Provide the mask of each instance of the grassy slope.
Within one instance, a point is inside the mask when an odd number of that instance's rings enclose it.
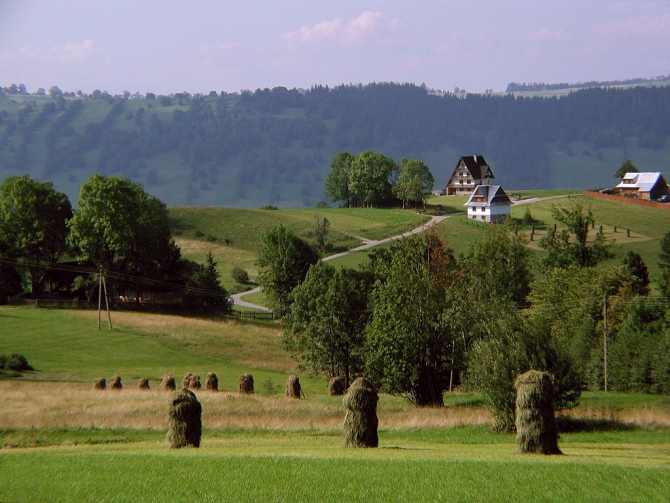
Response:
[[[637,431],[627,429],[562,435],[561,445],[566,457],[514,456],[514,436],[493,434],[486,425],[453,428],[461,421],[481,421],[477,398],[461,394],[448,395],[446,409],[415,409],[399,398],[380,396],[380,450],[343,450],[340,398],[324,396],[325,382],[302,378],[308,399],[299,401],[263,396],[262,379],[270,376],[280,385],[292,364],[279,348],[279,329],[273,325],[255,325],[133,313],[114,313],[115,329],[98,331],[95,312],[0,308],[0,347],[3,352],[22,352],[39,371],[28,375],[27,380],[1,383],[0,444],[36,447],[29,449],[0,449],[0,500],[7,501],[185,501],[260,501],[314,501],[333,500],[408,501],[442,499],[468,501],[665,501],[669,468],[670,431],[665,428]],[[155,389],[147,394],[133,390],[137,376],[159,377],[168,370],[179,378],[182,373],[216,371],[223,389],[232,390],[240,371],[253,371],[260,396],[239,398],[235,395],[198,393],[203,406],[205,427],[200,450],[169,451],[164,440],[164,423],[146,416],[164,415],[164,398]],[[667,411],[669,403],[661,397],[589,394],[587,418],[601,410],[623,414],[624,409]],[[127,389],[120,393],[92,392],[89,384],[94,376],[120,373]],[[40,414],[61,419],[46,429],[26,407],[42,408]]]
[[[372,208],[358,209],[342,209],[336,208],[293,210],[250,210],[213,207],[202,208],[192,207],[170,207],[170,216],[176,239],[185,257],[202,262],[210,250],[218,264],[224,285],[229,289],[234,283],[230,276],[231,267],[238,266],[247,270],[253,279],[257,273],[255,263],[257,246],[262,234],[279,223],[292,230],[299,236],[313,242],[309,236],[317,215],[330,221],[329,239],[335,250],[344,250],[360,245],[360,238],[377,239],[405,232],[421,225],[427,221],[429,217],[410,210],[388,210]]]

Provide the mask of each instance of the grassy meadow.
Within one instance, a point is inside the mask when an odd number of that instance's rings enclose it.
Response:
[[[580,406],[560,417],[563,431],[559,444],[564,456],[515,455],[515,436],[492,432],[492,418],[479,396],[459,391],[445,394],[445,408],[415,408],[402,398],[381,394],[378,408],[380,447],[376,449],[344,449],[341,398],[326,395],[326,381],[299,374],[307,398],[296,400],[283,396],[283,383],[296,366],[281,349],[279,327],[274,323],[246,323],[233,320],[188,318],[168,315],[113,312],[113,330],[97,328],[97,312],[8,307],[0,309],[0,353],[22,352],[35,369],[18,378],[0,377],[0,501],[297,501],[437,501],[667,501],[667,483],[670,478],[670,401],[669,397],[610,393],[586,393]],[[217,372],[221,392],[196,392],[203,409],[203,435],[200,449],[170,450],[165,439],[168,395],[158,389],[158,379],[168,371],[179,381],[186,371],[201,374]],[[120,391],[94,391],[92,385],[94,377],[120,375],[125,388]],[[255,395],[236,394],[237,377],[245,371],[254,374]],[[142,392],[136,385],[140,377],[150,377],[152,390]]]
[[[412,501],[667,502],[670,477],[670,400],[669,396],[591,392],[583,394],[579,407],[559,413],[561,456],[516,455],[514,435],[492,432],[493,419],[479,395],[459,390],[446,394],[444,408],[415,408],[403,398],[381,394],[378,406],[380,447],[376,449],[344,449],[342,398],[328,396],[326,379],[307,376],[281,347],[281,326],[276,322],[253,322],[221,318],[198,318],[131,312],[112,312],[113,330],[109,330],[104,312],[100,331],[96,311],[53,310],[0,306],[0,354],[23,353],[35,370],[16,374],[0,373],[0,501],[242,501]],[[368,209],[240,210],[217,208],[170,208],[170,214],[183,255],[201,261],[212,250],[227,288],[233,285],[229,270],[236,265],[247,269],[254,278],[257,238],[273,225],[280,222],[307,239],[316,214],[330,220],[333,249],[345,249],[412,229],[425,223],[432,212],[455,214],[436,227],[458,255],[483,233],[485,226],[458,215],[466,198],[431,198],[428,212]],[[608,238],[616,239],[614,264],[631,248],[641,254],[654,278],[660,238],[668,229],[668,211],[587,199]],[[201,375],[217,373],[220,392],[196,391],[203,408],[203,435],[200,449],[170,450],[166,440],[168,394],[158,389],[162,374],[172,373],[178,383],[188,371]],[[527,206],[538,223],[537,234],[553,225],[550,208],[567,200],[556,199],[513,207],[513,217],[522,218]],[[292,373],[299,375],[306,399],[296,400],[284,396],[284,382]],[[123,391],[94,391],[93,379],[121,375]],[[237,379],[243,372],[254,375],[255,395],[237,394]],[[336,259],[331,263],[353,267],[367,260],[367,251]],[[137,389],[141,377],[150,378],[150,391]],[[545,192],[526,194],[530,197],[558,195]],[[262,303],[262,294],[257,294],[248,301]],[[539,257],[543,252],[528,244]]]

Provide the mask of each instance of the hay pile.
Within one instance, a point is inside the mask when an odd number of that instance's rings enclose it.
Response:
[[[110,378],[110,389],[115,390],[120,390],[124,387],[122,385],[120,376],[115,375]]]
[[[138,382],[138,388],[141,390],[148,390],[150,389],[149,380],[148,378],[140,378]]]
[[[106,388],[106,379],[103,377],[99,377],[94,380],[94,387],[93,385],[94,390],[105,390]]]
[[[211,391],[218,391],[218,378],[216,374],[211,372],[207,374],[206,381],[206,390]]]
[[[302,391],[298,376],[290,375],[287,380],[285,388],[285,394],[292,398],[300,399]]]
[[[553,401],[554,390],[550,375],[545,372],[532,370],[518,376],[515,382],[515,386],[517,390],[516,407],[516,422],[517,438],[516,447],[517,453],[562,454],[557,444],[558,438],[558,433],[554,416]]]
[[[202,414],[202,408],[195,394],[187,388],[183,389],[172,394],[169,399],[168,426],[167,439],[171,448],[195,447],[199,447],[201,438],[202,426],[201,416]]]
[[[165,391],[175,391],[176,389],[176,385],[174,377],[170,374],[164,374],[162,378],[161,385],[161,389]]]
[[[337,376],[329,380],[328,387],[328,394],[331,396],[339,396],[343,395],[346,389],[345,382],[345,378]]]
[[[344,422],[345,436],[345,446],[354,448],[363,447],[378,447],[378,419],[376,411],[378,396],[374,387],[368,379],[360,377],[352,383],[343,399],[343,404],[346,410]]]
[[[194,390],[201,390],[200,376],[192,373],[187,373],[184,378],[182,382],[182,387]]]
[[[254,380],[252,375],[245,373],[240,376],[237,383],[238,393],[243,394],[255,394],[254,385]]]

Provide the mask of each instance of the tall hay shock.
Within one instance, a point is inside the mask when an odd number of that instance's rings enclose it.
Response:
[[[343,399],[343,404],[346,410],[344,422],[345,438],[345,446],[350,448],[369,447],[378,447],[378,419],[376,411],[378,396],[374,387],[368,379],[360,377],[352,383]]]
[[[192,373],[187,373],[184,378],[182,382],[182,387],[194,390],[198,390],[201,389],[200,376]]]
[[[138,381],[138,388],[141,390],[148,390],[150,389],[149,380],[148,378],[140,378]]]
[[[517,390],[516,407],[516,419],[515,423],[517,432],[516,453],[556,454],[562,454],[558,446],[558,432],[555,420],[553,404],[554,394],[553,386],[550,375],[545,372],[531,370],[523,374],[519,375],[514,383]]]
[[[285,393],[288,397],[299,399],[301,398],[302,390],[299,379],[296,375],[290,375],[287,380],[285,388]]]
[[[122,390],[123,386],[122,385],[120,376],[115,376],[110,377],[110,389],[113,390]]]
[[[237,383],[238,393],[243,394],[255,394],[254,385],[254,380],[252,374],[245,373],[240,376]]]
[[[106,390],[106,379],[103,377],[99,377],[94,380],[94,384],[93,386],[94,390]]]
[[[165,391],[175,391],[176,389],[176,385],[174,377],[170,374],[164,374],[161,381],[161,389]]]
[[[209,391],[218,391],[218,378],[216,374],[211,372],[207,374],[206,381],[206,390]]]
[[[202,388],[200,380],[200,376],[192,373],[189,388],[193,390],[199,390]]]
[[[344,394],[346,389],[345,382],[345,378],[337,376],[329,380],[328,387],[328,394],[331,396],[340,396]]]
[[[195,394],[186,387],[181,390],[173,393],[170,397],[169,402],[167,439],[171,448],[196,447],[200,446],[202,427],[201,414],[202,416],[202,408]]]

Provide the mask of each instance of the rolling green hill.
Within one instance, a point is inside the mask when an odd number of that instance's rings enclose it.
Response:
[[[493,168],[497,182],[510,189],[585,189],[613,185],[613,174],[624,159],[631,159],[642,171],[664,170],[670,155],[670,86],[580,90],[561,97],[516,97],[511,94],[499,95],[437,96],[416,85],[372,84],[365,86],[315,87],[305,93],[280,87],[239,94],[196,96],[184,94],[146,99],[115,97],[70,96],[53,100],[47,96],[8,94],[0,97],[0,177],[26,173],[39,180],[50,180],[76,204],[79,185],[94,172],[125,176],[145,184],[147,190],[172,206],[219,206],[258,208],[270,203],[280,207],[311,207],[324,198],[324,186],[333,156],[340,151],[376,150],[398,160],[403,157],[421,159],[431,168],[438,187],[445,184],[460,155],[484,154]]]

